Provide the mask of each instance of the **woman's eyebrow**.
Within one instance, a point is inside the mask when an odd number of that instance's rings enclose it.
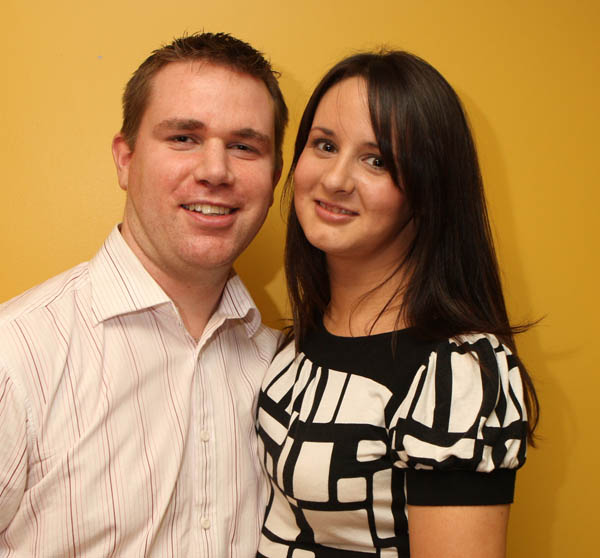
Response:
[[[310,133],[317,131],[329,137],[335,137],[336,135],[334,131],[328,128],[321,126],[315,126],[311,128]],[[379,150],[379,146],[377,142],[370,141],[366,141],[363,145],[374,149]]]
[[[325,127],[321,126],[315,126],[311,128],[311,132],[315,131],[319,131],[324,134],[331,137],[335,136],[335,135],[334,131]]]

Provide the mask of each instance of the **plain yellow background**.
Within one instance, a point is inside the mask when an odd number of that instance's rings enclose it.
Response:
[[[519,347],[537,382],[542,409],[538,449],[530,451],[528,464],[518,476],[516,503],[512,508],[509,533],[509,557],[597,557],[598,488],[600,383],[598,377],[598,255],[600,92],[599,3],[595,0],[493,0],[356,1],[306,0],[297,3],[267,0],[217,2],[136,0],[25,2],[4,0],[2,14],[0,112],[2,184],[0,188],[0,300],[7,299],[43,280],[92,256],[121,214],[124,198],[117,185],[110,152],[111,137],[120,127],[120,93],[130,74],[151,50],[188,30],[228,31],[267,53],[282,76],[281,83],[292,114],[285,155],[289,164],[297,122],[311,90],[325,70],[345,54],[383,44],[412,51],[435,65],[458,91],[468,111],[480,153],[489,204],[511,317],[517,321],[543,318],[541,324],[518,339]],[[278,325],[287,314],[282,267],[283,225],[277,201],[262,232],[237,265],[270,325]]]

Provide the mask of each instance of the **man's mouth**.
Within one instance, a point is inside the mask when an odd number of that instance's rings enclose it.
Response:
[[[358,213],[342,208],[338,206],[328,204],[319,200],[316,202],[322,207],[328,211],[338,214],[354,216],[352,215],[358,215]]]
[[[235,211],[235,208],[231,208],[222,206],[207,204],[182,204],[182,207],[187,210],[203,214],[204,215],[227,215]]]

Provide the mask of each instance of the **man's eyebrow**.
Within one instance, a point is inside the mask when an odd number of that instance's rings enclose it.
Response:
[[[245,139],[252,140],[256,141],[268,147],[271,145],[272,141],[270,136],[262,133],[258,131],[253,128],[243,128],[233,132],[232,135],[241,139]]]
[[[155,125],[154,131],[168,130],[185,131],[189,131],[201,129],[205,128],[205,124],[201,121],[194,119],[187,119],[173,118],[164,120]]]
[[[170,119],[166,119],[158,123],[154,128],[155,133],[163,130],[186,131],[201,130],[207,127],[203,122],[196,119],[187,119],[174,118]],[[242,139],[250,139],[258,142],[266,146],[270,146],[272,142],[271,137],[258,131],[253,128],[243,128],[232,132],[232,136]]]

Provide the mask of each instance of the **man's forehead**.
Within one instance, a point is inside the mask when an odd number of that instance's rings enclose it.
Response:
[[[222,114],[232,119],[236,116],[252,120],[252,129],[257,127],[264,128],[261,132],[272,134],[270,129],[274,124],[275,102],[266,85],[261,79],[226,65],[203,60],[187,60],[170,62],[158,71],[150,83],[145,112],[158,108],[162,111],[172,109],[176,111],[181,109],[183,104],[191,111],[197,110],[201,112],[209,110],[217,110],[220,104],[233,106],[237,108],[236,114]],[[193,114],[173,114],[172,118],[183,121],[196,119]]]
[[[164,83],[176,80],[182,82],[192,82],[223,83],[235,89],[237,83],[239,88],[247,87],[251,84],[255,85],[258,90],[262,90],[270,100],[274,101],[264,81],[258,77],[227,64],[215,62],[205,59],[194,59],[190,60],[180,60],[166,63],[152,78],[149,83],[150,94]]]

